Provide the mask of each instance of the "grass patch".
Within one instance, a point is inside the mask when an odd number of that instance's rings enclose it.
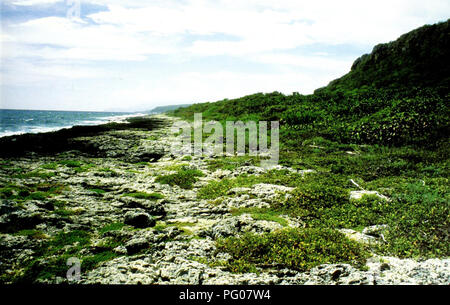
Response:
[[[149,162],[141,161],[137,162],[132,164],[140,166],[146,166],[150,164]]]
[[[212,171],[219,169],[226,170],[233,170],[237,168],[242,166],[251,165],[255,166],[255,165],[259,164],[259,160],[260,161],[258,157],[244,156],[238,156],[236,157],[224,157],[213,159],[208,160],[206,161],[208,165],[208,169]]]
[[[121,175],[116,171],[113,170],[109,168],[98,168],[99,173],[100,172],[107,173],[111,174],[111,176],[117,177]]]
[[[104,189],[94,188],[90,189],[88,189],[88,191],[101,195],[105,194],[107,192]]]
[[[82,270],[86,271],[94,269],[94,268],[102,262],[108,261],[113,259],[119,256],[119,255],[111,251],[105,251],[93,255],[84,257],[81,262],[81,266]]]
[[[174,164],[168,165],[163,167],[163,170],[170,171],[177,171],[182,170],[189,167],[187,163],[176,163]]]
[[[64,208],[60,208],[55,210],[54,209],[53,213],[60,216],[65,217],[67,217],[72,216],[78,214],[75,211],[66,209]]]
[[[83,162],[76,160],[62,160],[57,163],[72,169],[73,170],[77,173],[82,173],[87,171],[91,168],[96,167],[96,165],[95,164],[87,163],[83,164]]]
[[[46,239],[47,237],[47,235],[41,231],[33,229],[29,229],[31,230],[22,230],[13,234],[17,235],[29,237],[33,239]]]
[[[184,189],[192,189],[194,183],[199,179],[196,177],[201,177],[205,175],[199,170],[191,169],[187,167],[181,167],[175,174],[165,175],[160,176],[156,177],[155,182],[172,186],[178,185],[180,187]]]
[[[46,192],[36,191],[38,192],[34,192],[27,196],[26,199],[39,200],[45,200],[47,198],[52,196],[52,193],[48,192]]]
[[[166,223],[164,223],[158,222],[153,228],[155,231],[160,232],[164,230],[169,227]]]
[[[263,220],[276,222],[283,226],[285,228],[288,224],[287,220],[279,216],[282,214],[278,211],[276,211],[271,209],[261,208],[240,208],[238,209],[233,209],[231,212],[233,216],[238,216],[244,214],[250,214],[253,219],[258,220]]]
[[[344,180],[338,179],[332,175],[315,175],[313,176],[309,176],[302,180],[294,191],[291,192],[291,196],[286,200],[277,202],[274,206],[274,208],[282,211],[286,211],[292,214],[302,215],[305,211],[321,211],[325,208],[341,205],[346,202],[348,202],[349,194],[349,190],[341,186],[349,183]]]
[[[158,232],[162,232],[167,229],[171,227],[175,227],[182,231],[182,234],[185,235],[193,235],[193,232],[187,228],[191,227],[196,225],[194,223],[186,222],[178,222],[172,223],[158,222],[153,228],[154,230]]]
[[[139,199],[154,200],[163,199],[164,197],[164,196],[158,193],[152,193],[138,192],[134,192],[132,193],[127,193],[122,195],[122,196],[131,197]]]
[[[225,196],[228,192],[231,189],[238,186],[236,179],[228,179],[226,178],[219,181],[211,181],[206,185],[200,188],[197,194],[197,197],[201,199],[215,199],[222,196]]]
[[[80,230],[76,230],[68,232],[61,232],[56,235],[49,243],[48,247],[46,250],[47,254],[55,254],[57,251],[62,249],[67,246],[73,246],[72,250],[67,250],[71,253],[82,248],[90,243],[90,235],[88,232]]]
[[[44,164],[40,167],[44,169],[55,170],[58,168],[58,164],[57,162],[54,162],[50,163]]]
[[[0,188],[0,198],[8,199],[14,196],[14,188],[8,187],[3,187],[5,188]]]
[[[86,164],[84,165],[83,165],[79,167],[74,167],[73,170],[77,173],[81,173],[89,171],[89,169],[90,169],[97,166],[94,164]]]
[[[436,190],[421,184],[410,184],[406,193],[400,194],[395,197],[389,212],[385,217],[389,228],[386,238],[388,242],[384,250],[388,253],[393,253],[401,257],[446,257],[450,256],[450,239],[449,235],[450,221],[450,202],[448,194],[446,196]]]
[[[56,176],[57,174],[53,172],[44,172],[37,170],[35,171],[33,171],[26,173],[14,175],[13,178],[23,179],[34,178],[48,179]]]
[[[291,173],[285,170],[272,170],[259,175],[252,175],[244,174],[234,178],[226,178],[219,181],[211,181],[206,185],[199,189],[198,198],[203,199],[215,199],[219,197],[224,196],[233,188],[238,187],[250,187],[255,184],[264,183],[281,185],[293,187],[297,186],[299,184],[304,183],[304,179],[301,174]]]
[[[16,201],[35,200],[45,200],[45,199],[61,193],[65,188],[63,185],[52,183],[42,183],[31,186],[18,186],[10,185],[6,187],[0,188],[0,198],[16,200]]]
[[[67,260],[72,257],[76,257],[80,259],[82,272],[86,272],[95,268],[100,263],[117,257],[118,255],[109,250],[103,251],[99,253],[91,254],[86,251],[91,242],[91,237],[89,233],[85,231],[76,230],[69,232],[61,232],[48,241],[45,241],[35,254],[35,258],[26,264],[21,272],[17,272],[12,275],[2,275],[0,280],[5,282],[20,283],[35,283],[44,280],[54,281],[56,277],[60,277],[65,278],[68,269]],[[30,232],[24,232],[24,234],[33,234]]]
[[[107,233],[105,232],[116,231],[120,230],[126,225],[123,223],[122,223],[117,222],[113,223],[106,225],[99,230],[99,233],[102,234]]]

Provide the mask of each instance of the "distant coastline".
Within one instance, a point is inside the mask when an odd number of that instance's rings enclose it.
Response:
[[[126,122],[127,118],[145,116],[150,113],[132,112],[107,112],[89,111],[31,110],[0,109],[0,138],[19,135],[52,132],[76,126],[91,126],[114,122],[119,123]]]

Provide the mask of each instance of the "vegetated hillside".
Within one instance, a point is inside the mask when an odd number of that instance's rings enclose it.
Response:
[[[450,152],[449,129],[449,47],[448,40],[448,22],[426,26],[405,35],[394,42],[376,47],[373,53],[357,60],[349,74],[310,95],[271,93],[267,94],[259,93],[236,99],[198,104],[175,110],[171,114],[187,119],[193,119],[193,113],[202,113],[204,120],[280,121],[280,164],[296,169],[314,169],[315,173],[297,181],[285,173],[271,172],[264,182],[296,187],[289,199],[273,204],[263,212],[271,215],[286,214],[300,218],[307,227],[329,236],[328,229],[351,228],[356,230],[373,225],[387,225],[385,240],[375,252],[403,257],[450,257],[448,176],[450,172],[448,157]],[[289,247],[281,249],[276,245],[286,244],[285,233],[275,236],[265,234],[226,240],[218,247],[232,255],[236,263],[231,270],[242,270],[255,263],[280,263],[280,259],[301,256],[301,248]],[[203,198],[217,200],[218,194],[227,194],[233,186],[251,185],[253,175],[245,175],[232,179],[224,179],[219,182],[213,181],[198,192]],[[362,189],[376,191],[392,199],[387,201],[365,195],[360,202],[349,201],[349,192],[360,189],[350,181],[356,181]],[[226,168],[232,164],[237,167],[245,164],[229,158],[217,159],[216,168]],[[316,240],[317,245],[321,243],[313,234],[298,229],[296,235],[299,241]],[[267,244],[273,245],[277,251],[271,251]]]
[[[376,45],[371,54],[366,54],[358,58],[353,64],[349,73],[338,79],[332,81],[325,89],[330,90],[342,89],[351,90],[364,87],[382,88],[426,87],[431,86],[436,87],[443,86],[447,86],[450,81],[450,20],[432,25],[426,25],[403,35],[394,42]],[[316,91],[324,90],[323,88]]]
[[[195,112],[202,112],[205,119],[226,120],[280,120],[285,141],[295,145],[310,137],[322,137],[326,139],[343,143],[392,145],[399,146],[412,144],[417,145],[429,145],[449,138],[449,85],[450,78],[449,61],[449,21],[434,25],[422,27],[402,36],[396,41],[375,47],[372,55],[364,55],[354,63],[351,72],[339,79],[331,82],[329,86],[318,90],[312,95],[301,95],[297,93],[286,95],[276,92],[267,94],[259,93],[232,100],[227,99],[213,103],[195,104],[189,107],[175,110],[173,114],[190,119]]]
[[[163,113],[168,111],[175,110],[181,107],[186,107],[192,105],[190,104],[181,104],[177,105],[173,105],[163,106],[159,106],[154,108],[149,112],[156,113]]]

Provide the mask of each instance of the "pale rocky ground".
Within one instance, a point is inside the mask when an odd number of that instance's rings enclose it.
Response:
[[[450,284],[450,259],[432,259],[420,261],[390,257],[373,256],[367,262],[365,272],[346,264],[329,264],[319,266],[305,273],[287,269],[265,269],[260,273],[233,274],[220,267],[212,267],[208,262],[225,261],[231,258],[226,253],[216,253],[215,240],[222,237],[235,236],[247,232],[262,233],[282,229],[281,223],[263,220],[254,220],[249,213],[234,217],[230,212],[230,208],[251,207],[266,207],[280,194],[287,193],[293,189],[280,185],[258,184],[250,188],[235,188],[218,203],[196,198],[198,189],[210,181],[246,173],[258,175],[267,170],[256,166],[246,165],[232,171],[222,170],[211,171],[207,169],[206,156],[193,156],[191,161],[182,161],[182,156],[173,155],[169,150],[170,146],[180,141],[168,127],[148,132],[133,132],[134,144],[132,150],[126,140],[130,131],[116,131],[92,138],[79,140],[101,142],[101,148],[109,152],[109,158],[96,159],[86,158],[88,162],[114,171],[101,171],[95,168],[74,175],[70,169],[58,169],[59,175],[50,179],[63,182],[70,188],[54,198],[67,201],[67,208],[77,212],[70,217],[70,221],[63,220],[48,212],[40,201],[27,201],[23,210],[16,212],[18,219],[31,219],[37,215],[43,220],[35,226],[50,236],[60,231],[98,229],[109,223],[125,221],[125,215],[132,217],[140,213],[155,216],[159,225],[166,225],[164,229],[158,230],[151,226],[144,229],[111,231],[107,234],[123,237],[127,242],[113,250],[122,256],[102,263],[94,271],[82,272],[80,283],[86,284],[272,284]],[[2,264],[8,268],[17,268],[32,255],[37,242],[26,237],[2,233],[0,241]],[[201,171],[206,175],[200,178],[191,191],[175,186],[155,183],[155,176],[174,172],[169,168],[182,163]],[[340,230],[349,237],[364,243],[382,242],[382,226],[367,228],[361,232],[350,230]],[[163,157],[149,165],[124,162],[117,156],[128,155],[132,159],[147,150],[163,152]],[[154,201],[121,196],[125,193],[133,191],[162,194],[165,198]],[[38,163],[25,158],[14,162],[31,169],[54,160],[41,157]],[[98,235],[86,251],[95,252],[108,237]],[[302,222],[284,215],[289,227],[303,227]],[[88,186],[109,189],[105,194],[96,194],[87,190]],[[8,214],[2,211],[1,221],[8,222]],[[66,282],[65,278],[56,278],[54,283]],[[3,202],[1,207],[6,209],[7,203]],[[139,252],[145,248],[150,251]],[[361,196],[359,191],[354,197]]]

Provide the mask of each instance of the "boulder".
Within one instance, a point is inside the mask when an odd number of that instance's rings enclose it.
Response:
[[[125,246],[128,255],[132,255],[137,253],[144,249],[148,248],[149,246],[149,242],[144,238],[135,238],[126,243]]]
[[[124,223],[133,226],[137,228],[144,228],[151,227],[155,226],[156,222],[156,220],[150,215],[144,212],[143,212],[130,211],[125,214],[125,218]]]

